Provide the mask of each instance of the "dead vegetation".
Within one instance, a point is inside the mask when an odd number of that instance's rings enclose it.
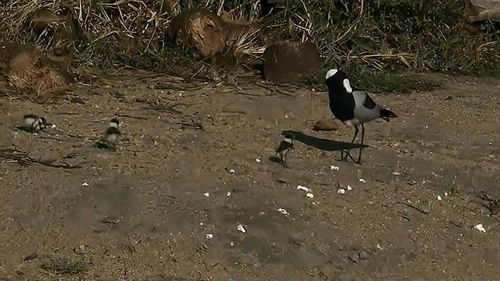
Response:
[[[83,273],[89,269],[89,263],[84,261],[73,261],[68,259],[62,258],[57,258],[59,259],[54,259],[44,263],[41,266],[41,268],[57,275],[67,274],[72,275]]]
[[[19,150],[16,148],[5,148],[0,150],[0,160],[4,160],[11,163],[17,163],[22,166],[26,166],[34,164],[37,164],[49,167],[55,168],[70,169],[74,169],[81,168],[83,163],[78,164],[74,165],[67,163],[66,160],[76,157],[71,153],[65,156],[61,159],[37,159],[29,156],[29,153]]]
[[[227,62],[227,57],[250,69],[261,63],[265,49],[271,43],[279,41],[306,42],[317,47],[325,63],[323,67],[340,66],[356,75],[362,73],[386,73],[403,70],[448,72],[469,74],[499,72],[500,68],[499,22],[485,21],[470,23],[465,16],[466,8],[463,1],[451,0],[435,5],[430,1],[336,1],[244,1],[238,0],[200,1],[75,1],[47,0],[41,1],[11,0],[0,3],[0,14],[4,20],[0,24],[0,31],[4,40],[39,47],[43,54],[61,70],[70,70],[80,78],[85,78],[89,72],[118,67],[161,71],[185,77],[194,75],[213,80],[214,70],[210,63]],[[27,82],[25,77],[9,79],[17,82],[32,85],[30,91],[42,92],[47,88],[59,88],[59,84],[53,81],[54,85],[46,86]],[[380,81],[391,80],[390,75],[385,79],[370,81],[385,89],[395,83],[384,84]],[[39,73],[53,73],[49,68]],[[26,85],[20,85],[24,92]]]
[[[16,92],[25,93],[29,98],[40,99],[44,98],[48,95],[58,95],[67,91],[73,79],[70,73],[61,67],[57,62],[52,60],[44,54],[40,49],[18,44],[6,44],[0,46],[0,73],[5,79],[2,84],[0,80],[0,89],[5,89],[6,92]]]

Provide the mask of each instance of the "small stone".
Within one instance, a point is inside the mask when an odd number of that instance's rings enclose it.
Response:
[[[345,192],[345,189],[342,188],[338,190],[338,193],[341,194],[345,194],[346,190]]]
[[[335,171],[339,171],[340,169],[338,166],[330,165],[330,169]]]
[[[353,253],[348,256],[348,257],[352,262],[357,263],[358,263],[359,259],[358,253]]]
[[[361,249],[358,253],[358,255],[361,260],[367,260],[369,256],[368,252],[362,249],[362,251]]]
[[[284,215],[286,216],[290,216],[289,215],[288,211],[282,208],[278,208],[278,211]]]
[[[486,232],[486,230],[482,224],[476,224],[478,225],[474,226],[474,228],[481,232]]]
[[[213,234],[210,234],[210,233],[206,235],[206,239],[212,239],[213,238]]]
[[[304,191],[309,192],[312,191],[308,188],[304,186],[300,185],[298,185],[297,188],[299,190],[303,190]]]
[[[205,197],[209,197],[211,195],[207,192],[205,193],[204,194]]]
[[[85,254],[84,253],[85,246],[83,244],[77,247],[73,248],[73,252],[76,254],[81,255]]]
[[[80,104],[85,104],[85,102],[82,98],[78,97],[74,97],[70,99],[71,103]]]
[[[30,254],[23,259],[23,261],[29,261],[34,259],[38,257],[38,253],[36,252],[34,252]]]
[[[304,196],[307,198],[312,198],[315,196],[311,193],[308,193]]]
[[[237,226],[238,231],[243,232],[241,233],[246,233],[246,230],[244,226],[240,224]]]
[[[338,123],[334,120],[330,118],[322,118],[316,122],[313,128],[313,130],[320,131],[328,131],[337,130],[338,128]]]

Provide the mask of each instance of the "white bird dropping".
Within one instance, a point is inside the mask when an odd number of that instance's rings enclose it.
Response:
[[[474,228],[481,232],[486,232],[486,231],[483,225],[481,224],[476,224],[478,225],[474,226]]]
[[[330,165],[330,170],[339,171],[340,169],[338,166]]]
[[[304,186],[300,185],[298,185],[297,188],[297,190],[302,190],[306,192],[310,192],[311,190],[308,188]]]
[[[237,230],[243,233],[246,233],[246,230],[243,225],[239,224],[237,227]]]

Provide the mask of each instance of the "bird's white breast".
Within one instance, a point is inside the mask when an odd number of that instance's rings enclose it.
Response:
[[[35,118],[27,117],[29,118],[25,118],[25,122],[26,124],[31,126],[36,120]]]
[[[109,134],[107,137],[107,141],[113,143],[117,140],[117,135],[113,133],[114,134]]]
[[[355,127],[361,124],[361,123],[358,119],[354,118],[349,120],[347,120],[342,122],[346,125],[350,127]]]

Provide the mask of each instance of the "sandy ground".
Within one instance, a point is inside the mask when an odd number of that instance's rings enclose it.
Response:
[[[235,85],[218,85],[214,83],[175,83],[164,77],[130,73],[100,79],[91,85],[82,85],[71,95],[44,105],[13,98],[0,97],[0,149],[16,147],[38,160],[51,159],[82,167],[73,169],[55,168],[37,164],[23,165],[3,159],[0,163],[0,280],[376,280],[500,280],[500,219],[487,200],[477,198],[486,191],[492,198],[499,198],[499,131],[500,79],[431,75],[443,83],[443,88],[434,91],[387,95],[380,93],[372,95],[376,101],[391,108],[400,117],[388,123],[382,120],[368,124],[362,165],[340,161],[340,150],[351,140],[352,130],[340,124],[337,131],[312,131],[315,121],[329,115],[326,90],[273,86],[253,77],[240,78]],[[116,152],[98,150],[92,146],[101,135],[109,119],[119,115],[123,135]],[[289,154],[289,170],[271,160],[283,130],[294,131],[297,138],[294,151]],[[38,135],[16,129],[26,113],[41,114],[58,127]],[[65,274],[50,265],[59,258],[75,263],[82,261],[86,270]],[[308,199],[298,185],[309,188],[314,197]],[[485,233],[473,228],[482,223]]]

